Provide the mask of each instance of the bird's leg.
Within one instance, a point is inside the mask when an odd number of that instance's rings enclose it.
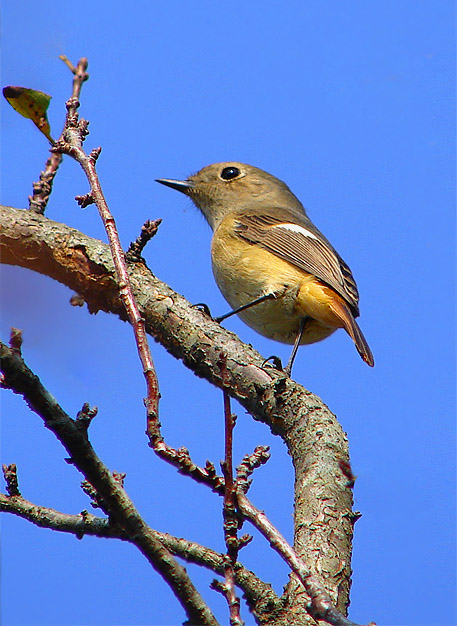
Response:
[[[290,378],[291,374],[292,366],[296,356],[303,334],[306,324],[309,319],[308,317],[303,317],[300,321],[299,331],[298,331],[293,347],[292,352],[287,365],[284,369],[284,371]]]
[[[237,314],[245,310],[263,302],[267,300],[277,298],[277,294],[273,293],[269,293],[256,299],[251,302],[241,306],[233,310],[222,316],[214,318],[214,320],[220,323],[222,321],[235,314]]]

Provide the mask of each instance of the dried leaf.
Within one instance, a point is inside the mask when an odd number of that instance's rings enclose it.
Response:
[[[23,116],[32,120],[37,127],[47,138],[52,143],[54,143],[50,133],[50,126],[48,121],[46,112],[50,103],[51,97],[43,92],[34,90],[28,88],[15,86],[8,86],[3,89],[3,94],[6,99],[15,110]]]

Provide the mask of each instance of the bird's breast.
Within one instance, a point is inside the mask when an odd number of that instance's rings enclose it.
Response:
[[[245,310],[239,314],[245,323],[264,336],[290,345],[295,341],[302,317],[308,318],[306,325],[302,343],[312,343],[323,339],[331,334],[337,328],[319,321],[304,308],[302,295],[307,293],[307,287],[316,281],[315,277],[294,266],[261,247],[247,242],[235,235],[231,227],[230,218],[226,218],[214,233],[211,250],[212,256],[212,266],[215,279],[223,295],[233,309],[246,305],[264,295],[275,294],[275,298],[263,302]]]

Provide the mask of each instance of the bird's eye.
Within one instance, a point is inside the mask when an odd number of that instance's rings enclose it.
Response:
[[[222,179],[227,180],[231,180],[239,176],[241,172],[238,168],[231,166],[233,167],[225,167],[222,171],[220,175]]]

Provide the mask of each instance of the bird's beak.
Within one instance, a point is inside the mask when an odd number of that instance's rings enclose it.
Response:
[[[190,191],[195,187],[191,182],[187,181],[183,181],[168,179],[156,179],[156,181],[164,185],[179,191],[187,195],[188,195]]]

